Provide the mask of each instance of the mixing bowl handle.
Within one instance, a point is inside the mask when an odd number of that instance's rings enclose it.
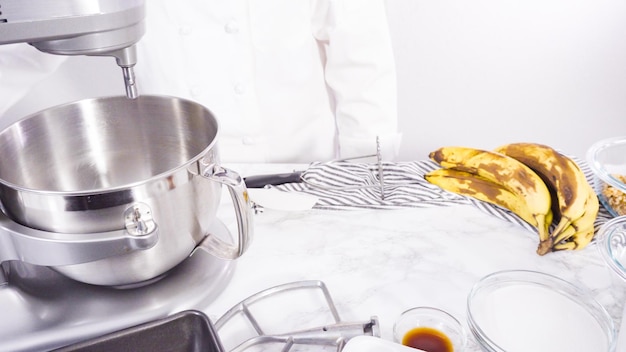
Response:
[[[85,263],[138,250],[149,249],[157,243],[158,237],[158,227],[154,227],[152,231],[141,235],[134,235],[125,230],[118,230],[106,232],[83,234],[69,234],[43,231],[18,224],[7,217],[4,213],[0,212],[0,263],[5,261],[16,260],[36,265],[49,266],[59,266]]]
[[[202,176],[227,186],[234,205],[238,228],[238,241],[237,245],[232,245],[224,241],[214,234],[209,235],[199,246],[206,251],[222,259],[235,259],[241,256],[248,248],[252,237],[253,229],[252,230],[253,214],[251,208],[251,203],[245,183],[238,173],[229,169],[216,165],[211,165],[204,170]]]

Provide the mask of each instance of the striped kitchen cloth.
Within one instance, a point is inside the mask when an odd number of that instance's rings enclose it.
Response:
[[[378,178],[378,164],[357,163],[344,161],[321,163],[313,163],[302,173],[302,182],[285,184],[274,187],[281,190],[291,192],[302,192],[313,195],[319,199],[314,208],[339,210],[360,209],[388,209],[412,207],[419,208],[465,204],[473,205],[482,211],[504,220],[518,224],[532,231],[536,231],[533,227],[511,211],[492,204],[446,191],[426,181],[423,175],[441,166],[430,160],[406,162],[382,162],[383,182],[382,188]],[[594,182],[591,170],[584,161],[571,157],[580,166],[590,183]],[[595,224],[597,228],[612,217],[602,206]]]

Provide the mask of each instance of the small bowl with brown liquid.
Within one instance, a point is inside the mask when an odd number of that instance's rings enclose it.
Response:
[[[463,351],[467,343],[467,336],[463,325],[454,317],[445,311],[432,307],[417,307],[408,310],[402,313],[394,325],[393,332],[395,341],[403,345],[427,352],[459,352]]]

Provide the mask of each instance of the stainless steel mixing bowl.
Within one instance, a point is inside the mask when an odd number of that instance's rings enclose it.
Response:
[[[238,174],[220,166],[217,148],[218,125],[216,119],[208,109],[191,101],[167,96],[143,96],[133,100],[121,96],[83,100],[51,108],[24,118],[0,132],[0,202],[4,213],[15,222],[33,229],[86,236],[92,233],[124,229],[141,232],[158,226],[159,239],[153,247],[86,263],[56,266],[56,270],[79,281],[101,285],[122,285],[133,284],[157,277],[184,260],[199,245],[213,254],[228,258],[237,258],[247,249],[252,232],[252,216],[246,188]],[[227,186],[234,201],[239,228],[238,244],[231,244],[210,234],[220,199],[222,184]]]

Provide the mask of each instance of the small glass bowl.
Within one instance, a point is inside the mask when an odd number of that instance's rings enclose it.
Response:
[[[430,328],[438,331],[448,337],[452,345],[454,352],[460,352],[465,349],[467,342],[467,335],[463,326],[455,317],[444,311],[433,307],[416,307],[407,310],[401,314],[394,324],[393,333],[395,342],[402,344],[406,334],[412,330],[418,328]]]
[[[612,318],[603,306],[595,300],[589,290],[575,285],[551,275],[533,271],[515,270],[497,272],[486,276],[474,285],[468,296],[468,326],[482,350],[488,352],[519,352],[605,351],[615,351],[616,333]]]
[[[621,216],[608,221],[601,226],[596,237],[597,244],[601,254],[610,271],[612,281],[616,286],[621,287],[626,283],[626,216]],[[618,342],[617,351],[621,351],[626,350],[626,306],[624,306],[621,321],[621,325],[618,331]]]
[[[586,159],[594,175],[594,188],[601,202],[611,215],[616,216],[626,215],[626,136],[605,139],[597,142],[591,146],[587,152]]]
[[[596,237],[601,254],[606,263],[613,273],[626,282],[626,216],[621,216],[612,219],[603,224],[600,228]]]

